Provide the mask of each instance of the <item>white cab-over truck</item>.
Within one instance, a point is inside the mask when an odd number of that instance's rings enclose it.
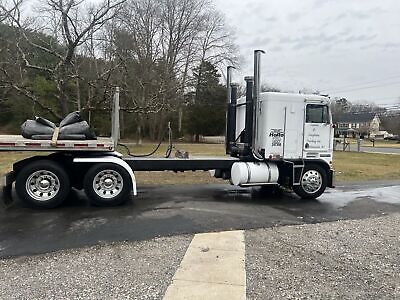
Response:
[[[332,165],[333,153],[333,127],[328,98],[316,95],[281,93],[260,93],[260,63],[261,49],[254,52],[254,76],[246,78],[246,97],[237,98],[237,84],[231,83],[232,68],[228,66],[227,79],[227,101],[226,156],[220,157],[184,158],[150,158],[126,157],[115,151],[119,135],[119,99],[117,91],[114,101],[111,138],[102,138],[92,141],[64,141],[30,140],[17,136],[0,136],[0,151],[44,151],[52,154],[33,156],[13,164],[13,170],[3,177],[0,195],[5,203],[11,203],[12,186],[15,181],[15,190],[21,200],[38,207],[51,208],[60,205],[67,197],[71,188],[83,189],[91,202],[97,205],[118,205],[129,199],[131,194],[137,195],[134,171],[181,171],[210,170],[215,177],[229,180],[231,184],[242,187],[255,186],[283,186],[291,189],[302,198],[317,198],[325,191],[326,187],[334,187],[334,173]]]

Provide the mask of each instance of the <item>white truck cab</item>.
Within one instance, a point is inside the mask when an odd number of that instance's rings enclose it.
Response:
[[[263,51],[255,51],[255,66],[254,77],[246,77],[246,96],[237,99],[237,85],[228,82],[228,111],[226,152],[232,156],[239,158],[239,162],[233,164],[230,175],[231,183],[239,186],[282,185],[291,188],[302,198],[315,198],[321,195],[327,187],[334,187],[334,171],[332,166],[334,129],[330,110],[328,97],[312,94],[281,93],[275,92],[260,92],[260,55]],[[228,78],[231,79],[230,71],[228,67]]]
[[[255,148],[263,157],[271,159],[276,158],[289,159],[306,159],[310,158],[317,159],[321,158],[328,163],[332,161],[333,143],[333,130],[332,120],[329,108],[329,99],[317,95],[313,95],[267,92],[260,95],[260,104],[256,114],[257,123],[256,128]]]

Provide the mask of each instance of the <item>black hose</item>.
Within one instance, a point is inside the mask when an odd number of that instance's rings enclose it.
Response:
[[[174,147],[172,143],[172,130],[170,124],[170,122],[168,122],[168,147],[166,151],[165,158],[169,158],[171,154]]]
[[[165,158],[169,158],[171,154],[173,148],[174,148],[172,144],[172,132],[170,124],[170,122],[169,121],[168,126],[161,137],[161,138],[158,144],[150,153],[146,154],[139,155],[135,155],[131,153],[129,148],[127,145],[120,143],[116,144],[124,148],[127,152],[128,156],[135,157],[147,157],[151,156],[157,152],[161,145],[164,140],[166,133],[168,132],[169,143],[165,156]]]

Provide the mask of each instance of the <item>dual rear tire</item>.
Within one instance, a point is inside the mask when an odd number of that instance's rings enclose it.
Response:
[[[122,167],[118,165],[110,163],[104,163],[100,164],[96,164],[91,167],[86,174],[84,180],[84,188],[87,195],[93,204],[100,206],[114,206],[122,204],[128,200],[132,189],[132,184],[128,172]]]
[[[68,175],[64,169],[56,162],[49,160],[38,160],[28,164],[20,170],[16,179],[16,191],[19,198],[29,205],[42,208],[53,208],[59,206],[67,197],[70,191],[70,180]]]
[[[38,160],[28,164],[19,171],[16,180],[16,191],[19,198],[29,205],[41,208],[53,208],[58,206],[64,202],[70,193],[71,187],[70,177],[62,166],[57,162],[50,160]],[[110,163],[102,163],[91,166],[83,178],[83,186],[88,197],[91,203],[98,206],[114,206],[122,204],[128,200],[132,189],[132,184],[129,173],[122,167],[118,165]]]

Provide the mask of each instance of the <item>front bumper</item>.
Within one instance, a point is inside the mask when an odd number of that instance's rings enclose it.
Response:
[[[12,203],[13,199],[12,198],[12,185],[15,180],[15,173],[12,171],[1,178],[0,185],[0,201],[3,205],[8,206]]]

